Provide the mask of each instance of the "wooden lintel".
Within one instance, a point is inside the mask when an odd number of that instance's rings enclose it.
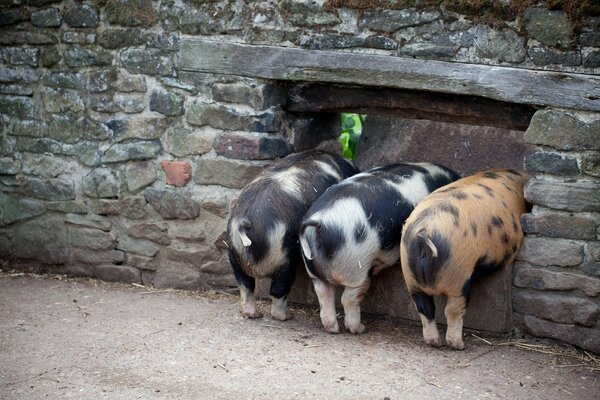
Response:
[[[540,107],[550,106],[595,111],[600,111],[600,76],[474,64],[457,63],[351,52],[342,52],[219,42],[195,38],[184,38],[181,43],[177,68],[181,70],[289,81],[354,84],[367,86],[396,88],[482,97],[512,103],[534,105]]]
[[[426,119],[447,122],[491,126],[515,130],[526,130],[536,109],[532,106],[505,102],[479,97],[386,88],[359,87],[319,84],[306,84],[291,84],[287,86],[287,102],[284,109],[293,112],[357,112],[371,115],[390,116],[415,119]]]

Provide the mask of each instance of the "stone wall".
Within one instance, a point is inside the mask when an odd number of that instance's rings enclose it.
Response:
[[[334,148],[339,109],[321,113],[287,109],[294,101],[286,82],[181,69],[182,41],[192,38],[338,52],[383,55],[391,57],[442,61],[591,75],[600,74],[600,18],[587,16],[574,22],[561,10],[550,11],[542,4],[488,25],[475,16],[459,14],[444,5],[414,9],[361,9],[363,2],[287,1],[102,0],[96,1],[0,0],[0,256],[5,266],[140,283],[162,287],[199,288],[236,286],[225,255],[223,236],[230,203],[240,189],[274,158],[311,147]],[[525,157],[525,167],[536,175],[525,192],[534,207],[523,219],[527,236],[515,272],[514,306],[516,326],[530,334],[561,339],[600,352],[599,298],[600,248],[598,241],[600,166],[600,113],[550,108],[539,105],[523,140],[538,149]],[[583,93],[590,102],[600,98],[596,88]]]

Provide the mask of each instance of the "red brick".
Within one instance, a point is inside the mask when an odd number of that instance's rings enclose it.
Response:
[[[165,171],[166,177],[166,182],[168,185],[177,186],[181,187],[186,185],[191,179],[192,175],[191,166],[188,162],[178,161],[162,161],[161,164],[162,169]]]

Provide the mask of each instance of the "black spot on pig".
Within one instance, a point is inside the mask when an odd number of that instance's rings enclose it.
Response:
[[[423,292],[416,292],[412,294],[412,298],[419,313],[425,316],[429,321],[433,321],[435,317],[435,305],[433,297],[428,295]]]
[[[486,256],[481,256],[476,262],[472,273],[470,278],[464,283],[462,290],[462,294],[468,303],[470,297],[472,285],[476,280],[485,275],[494,272],[498,270],[504,266],[503,262],[497,263],[499,262],[488,260]]]
[[[440,212],[445,212],[451,214],[453,217],[453,222],[455,226],[459,226],[459,212],[458,208],[457,208],[451,204],[447,203],[443,203],[439,208]]]
[[[427,186],[429,192],[432,192],[437,189],[446,185],[450,182],[460,179],[460,176],[453,171],[449,169],[439,165],[438,166],[450,176],[450,179],[446,176],[440,174],[428,175],[425,176],[425,182]],[[425,169],[423,173],[428,173]]]
[[[495,179],[493,180],[500,178],[500,177],[497,173],[493,172],[485,172],[483,175],[483,177],[490,179]]]
[[[322,246],[323,253],[327,259],[332,259],[337,251],[339,249],[343,247],[345,243],[345,239],[343,230],[341,226],[329,226],[317,230],[318,234],[320,237],[320,242]]]
[[[471,228],[473,235],[473,236],[477,236],[477,226],[475,222],[471,222]]]
[[[485,190],[487,195],[493,198],[494,196],[495,198],[493,190],[488,186],[480,183],[477,183],[477,185]]]
[[[409,265],[418,283],[423,286],[428,287],[432,287],[435,282],[436,276],[439,270],[444,267],[450,256],[450,245],[447,239],[435,231],[430,234],[427,237],[435,247],[437,251],[437,257],[433,257],[433,251],[426,241],[421,235],[428,235],[424,232],[418,233],[412,239],[409,244],[408,253]]]
[[[454,190],[451,192],[451,196],[459,200],[465,200],[468,198],[468,194],[462,191],[458,190]]]
[[[509,242],[509,238],[507,234],[505,233],[503,233],[501,237],[501,239],[504,244],[508,244]]]

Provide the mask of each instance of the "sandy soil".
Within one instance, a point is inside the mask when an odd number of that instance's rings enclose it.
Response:
[[[356,336],[345,333],[334,335],[323,332],[316,309],[293,307],[294,319],[283,323],[269,319],[247,320],[240,317],[236,296],[227,294],[153,291],[149,289],[84,280],[75,280],[2,273],[0,277],[0,399],[230,399],[496,399],[600,399],[600,373],[590,368],[598,366],[567,355],[573,350],[565,347],[542,347],[546,354],[506,344],[508,339],[483,335],[493,346],[467,332],[465,352],[430,348],[422,344],[419,326],[366,315],[367,333]],[[260,309],[268,314],[268,302],[263,302]]]

